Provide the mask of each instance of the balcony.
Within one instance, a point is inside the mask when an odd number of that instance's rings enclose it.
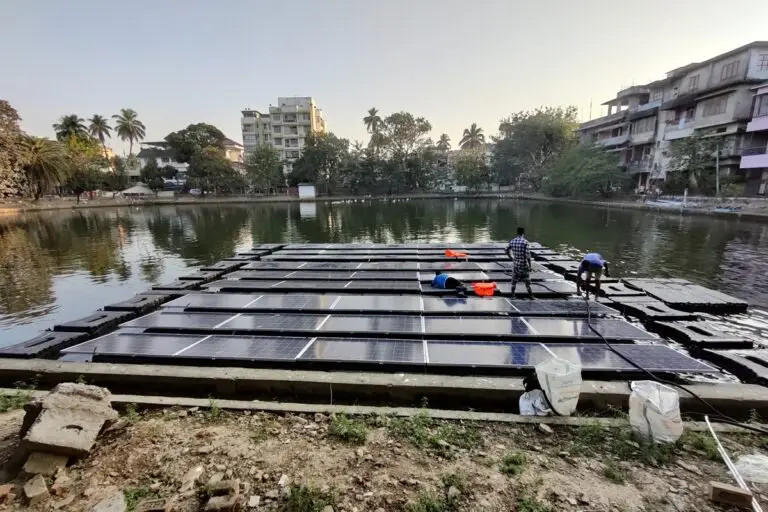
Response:
[[[743,149],[740,164],[740,169],[745,169],[768,168],[768,145],[764,145],[757,147]]]
[[[638,145],[652,143],[655,139],[655,131],[648,131],[643,133],[631,134],[630,139],[631,144]]]
[[[749,132],[768,130],[768,115],[763,115],[765,116],[755,117],[747,124],[746,131]]]
[[[611,146],[615,146],[623,144],[627,142],[628,138],[628,134],[624,134],[615,136],[596,140],[596,144],[606,147]]]
[[[681,119],[683,120],[674,120],[666,121],[666,125],[664,139],[667,140],[674,140],[691,136],[693,134],[695,122],[693,119],[689,120]]]
[[[645,158],[632,161],[627,164],[627,169],[630,174],[647,173],[653,171],[653,162],[652,158]]]

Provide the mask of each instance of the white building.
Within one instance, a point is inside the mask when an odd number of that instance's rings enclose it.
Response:
[[[304,146],[308,135],[327,132],[327,128],[322,111],[317,106],[312,97],[279,97],[276,106],[271,105],[266,113],[250,109],[243,110],[241,120],[244,149],[246,155],[252,152],[261,144],[269,144],[279,151],[281,159],[284,163],[284,173],[290,172],[293,162],[298,159]]]

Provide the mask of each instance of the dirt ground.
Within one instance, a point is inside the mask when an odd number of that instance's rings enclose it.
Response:
[[[28,477],[19,473],[14,459],[23,412],[17,410],[0,415],[0,483],[12,483],[14,497],[0,505],[0,510],[88,510],[111,493],[123,492],[130,511],[144,498],[165,498],[179,511],[202,510],[207,501],[206,484],[210,481],[239,479],[243,510],[286,510],[295,512],[366,511],[440,512],[445,511],[503,511],[544,512],[564,510],[595,511],[695,511],[730,510],[711,504],[706,493],[709,480],[733,483],[708,434],[688,432],[675,446],[661,447],[640,444],[627,429],[606,429],[592,423],[579,427],[561,427],[436,421],[425,413],[410,420],[378,416],[357,418],[220,411],[214,404],[212,410],[184,409],[144,412],[127,411],[110,431],[104,432],[88,458],[77,461],[47,481],[53,495],[44,503],[28,508],[21,489]],[[721,435],[731,456],[767,450],[766,439],[744,434]],[[759,500],[768,505],[768,490],[755,490]],[[195,486],[188,480],[202,470]]]

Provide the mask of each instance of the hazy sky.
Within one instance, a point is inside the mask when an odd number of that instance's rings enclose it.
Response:
[[[496,134],[500,118],[512,112],[542,105],[577,105],[586,120],[591,97],[597,117],[601,104],[622,87],[659,78],[669,69],[707,58],[755,40],[768,39],[768,2],[764,0],[689,0],[640,2],[591,0],[488,1],[420,0],[300,0],[275,2],[258,0],[133,0],[126,2],[103,0],[0,0],[0,98],[6,99],[21,113],[24,129],[36,135],[52,136],[51,124],[65,113],[112,115],[122,107],[134,108],[147,126],[147,140],[158,139],[193,122],[209,122],[221,128],[229,138],[241,141],[240,110],[245,107],[265,109],[280,96],[313,96],[324,111],[331,131],[342,137],[368,141],[361,118],[374,105],[385,114],[403,109],[427,118],[433,125],[433,138],[446,131],[456,146],[462,130],[475,121],[489,134]],[[116,141],[112,145],[121,152],[128,147]]]

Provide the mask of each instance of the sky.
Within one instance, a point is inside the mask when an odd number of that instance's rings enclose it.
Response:
[[[243,108],[266,109],[281,96],[312,96],[324,113],[330,130],[341,137],[368,142],[362,119],[369,108],[377,107],[383,115],[404,110],[430,120],[434,139],[447,132],[456,147],[463,131],[475,121],[487,135],[497,134],[499,119],[513,112],[549,105],[576,105],[583,120],[600,115],[600,105],[624,87],[657,79],[678,66],[705,59],[756,40],[768,40],[768,3],[764,0],[693,0],[628,2],[595,0],[539,0],[535,2],[508,0],[299,0],[274,2],[270,0],[132,0],[128,2],[97,0],[3,0],[0,4],[0,99],[6,99],[21,114],[23,130],[38,136],[53,136],[52,124],[62,115],[76,113],[85,119],[95,114],[110,116],[123,108],[133,108],[147,127],[146,140],[157,140],[192,123],[205,122],[218,126],[228,137],[241,142],[240,112]],[[116,153],[127,152],[127,143],[112,139]]]

